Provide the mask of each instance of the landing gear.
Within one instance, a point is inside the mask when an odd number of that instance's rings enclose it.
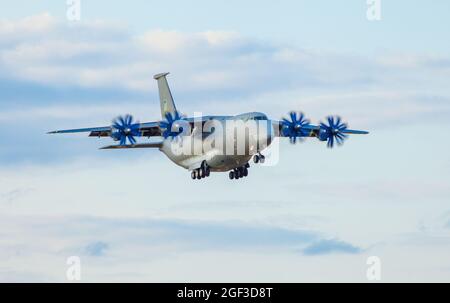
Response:
[[[210,168],[206,162],[204,160],[200,168],[196,169],[191,172],[191,178],[193,179],[197,179],[199,180],[210,176]]]
[[[246,168],[244,168],[243,173],[243,177],[247,177],[248,175],[248,169]]]
[[[238,169],[235,169],[234,174],[235,174],[235,178],[236,180],[241,178],[242,177],[241,173],[240,168],[236,168]]]
[[[201,171],[203,176],[205,177],[209,177],[210,175],[210,169],[208,165],[207,164],[201,168],[200,167],[200,171]]]
[[[248,169],[250,166],[248,163],[247,164],[241,167],[236,168],[233,170],[229,172],[229,177],[230,179],[234,179],[236,180],[248,176]]]
[[[265,156],[260,153],[256,154],[253,158],[254,163],[256,164],[261,163],[262,165],[265,161]]]

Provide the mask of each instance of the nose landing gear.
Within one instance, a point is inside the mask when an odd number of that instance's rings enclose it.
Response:
[[[253,160],[255,164],[261,163],[262,165],[265,161],[265,156],[260,153],[259,153],[255,155],[254,154]]]
[[[248,169],[250,166],[248,163],[247,164],[241,167],[236,168],[233,170],[229,172],[229,177],[231,180],[234,179],[236,180],[248,176]]]

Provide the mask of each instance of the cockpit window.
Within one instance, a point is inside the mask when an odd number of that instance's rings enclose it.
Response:
[[[247,113],[245,114],[244,114],[237,116],[238,118],[244,120],[242,121],[255,120],[255,121],[262,120],[268,120],[267,116],[265,114],[259,113]]]
[[[267,120],[267,117],[265,116],[258,116],[254,117],[254,120]]]

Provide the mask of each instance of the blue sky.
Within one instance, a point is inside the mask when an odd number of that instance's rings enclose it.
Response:
[[[286,1],[281,4],[267,1],[226,2],[134,1],[132,5],[106,1],[82,1],[82,21],[75,23],[66,21],[66,1],[0,2],[0,141],[0,281],[65,281],[66,259],[73,254],[81,256],[84,281],[259,281],[263,282],[338,281],[366,281],[367,256],[380,256],[384,281],[450,281],[449,143],[446,139],[450,115],[450,49],[446,31],[449,27],[447,1],[382,1],[382,21],[367,22],[365,1],[352,0],[343,6],[335,1]],[[315,124],[330,114],[341,114],[352,128],[370,130],[370,136],[351,137],[344,146],[331,151],[315,139],[295,146],[282,141],[279,165],[272,167],[251,167],[249,178],[231,184],[224,174],[216,174],[203,182],[191,182],[188,173],[154,150],[98,151],[112,141],[75,136],[49,136],[44,133],[52,129],[107,125],[119,114],[131,113],[142,122],[161,118],[154,74],[170,70],[169,80],[178,108],[185,113],[232,114],[258,110],[277,120],[291,110],[302,110]]]

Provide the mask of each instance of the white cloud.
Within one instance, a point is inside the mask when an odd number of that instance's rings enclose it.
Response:
[[[47,34],[51,30],[55,28],[56,24],[56,20],[48,13],[44,13],[42,14],[28,17],[18,20],[0,20],[0,36],[2,40],[5,37],[11,36],[15,36],[20,33],[25,34]]]
[[[47,27],[38,26],[43,32],[31,39],[21,39],[0,51],[0,57],[4,66],[17,77],[49,84],[65,83],[86,86],[110,85],[124,87],[130,89],[147,89],[137,84],[143,79],[149,79],[152,74],[164,70],[174,71],[181,80],[180,90],[188,90],[194,88],[211,89],[231,89],[235,88],[251,90],[256,86],[265,88],[290,89],[293,84],[307,85],[311,82],[335,84],[340,83],[352,84],[365,76],[360,70],[375,64],[369,60],[336,54],[329,54],[312,50],[304,50],[274,45],[243,37],[236,32],[209,31],[194,33],[187,33],[178,31],[152,30],[140,35],[133,35],[111,24],[104,24],[100,27],[94,23],[87,23],[74,28],[48,15],[38,17],[8,23],[12,35],[21,32],[28,35],[35,35],[35,29],[28,29],[33,22],[51,24]]]
[[[397,68],[411,69],[413,70],[418,68],[423,69],[423,68],[442,69],[446,69],[449,73],[450,66],[450,62],[449,58],[441,55],[426,54],[417,55],[419,54],[411,54],[406,53],[402,54],[398,54],[384,55],[378,58],[378,62],[383,65],[390,67]]]
[[[448,236],[438,239],[429,234],[404,237],[372,248],[364,252],[351,244],[338,240],[324,240],[313,233],[261,226],[255,227],[237,222],[218,223],[155,219],[149,218],[132,219],[121,217],[110,218],[86,216],[7,216],[1,215],[2,233],[7,233],[9,237],[0,237],[0,282],[66,282],[67,258],[76,254],[81,259],[82,282],[205,282],[222,282],[232,280],[236,282],[345,282],[366,282],[367,257],[375,253],[382,261],[382,282],[406,281],[447,281],[449,276],[446,265],[448,246]],[[430,258],[422,258],[424,254]]]

